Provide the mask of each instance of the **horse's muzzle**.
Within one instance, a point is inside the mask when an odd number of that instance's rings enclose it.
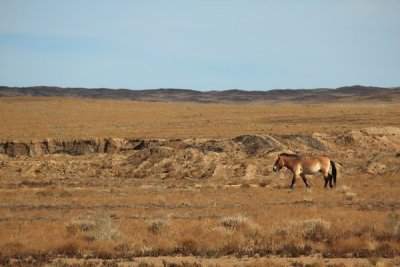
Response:
[[[278,172],[280,170],[275,166],[273,166],[273,170],[274,172]]]

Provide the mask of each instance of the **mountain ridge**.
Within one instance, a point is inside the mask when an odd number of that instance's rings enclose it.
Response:
[[[32,96],[35,97],[70,97],[77,98],[133,100],[140,101],[163,102],[189,102],[208,103],[231,102],[309,102],[327,101],[329,102],[338,101],[395,101],[400,99],[400,87],[388,88],[356,85],[331,89],[327,88],[305,89],[276,89],[265,91],[251,91],[236,89],[232,89],[221,91],[200,91],[189,89],[166,88],[133,90],[129,89],[90,88],[45,86],[19,87],[0,86],[0,97]]]

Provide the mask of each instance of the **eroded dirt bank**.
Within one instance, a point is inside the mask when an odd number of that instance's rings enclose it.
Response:
[[[400,129],[393,127],[386,127],[382,128],[367,128],[359,130],[351,131],[335,135],[331,135],[315,133],[311,135],[244,135],[231,139],[221,139],[217,140],[207,139],[146,140],[122,138],[89,139],[73,140],[45,139],[47,140],[25,142],[17,141],[6,141],[0,142],[0,154],[4,154],[12,157],[23,156],[28,156],[33,157],[48,154],[66,154],[75,156],[93,153],[115,153],[127,151],[136,151],[162,147],[176,150],[195,149],[203,153],[210,152],[222,153],[234,150],[243,152],[249,155],[263,154],[281,151],[313,152],[332,151],[344,151],[364,149],[379,151],[395,151],[400,149]]]
[[[400,154],[400,129],[392,127],[384,128],[369,128],[332,135],[315,133],[311,135],[245,135],[230,139],[145,140],[112,138],[105,139],[65,140],[48,139],[40,141],[24,142],[5,141],[0,143],[0,186],[10,186],[23,185],[40,186],[62,181],[62,184],[87,186],[100,185],[116,179],[123,181],[127,179],[169,181],[189,180],[196,181],[212,179],[216,181],[255,181],[267,178],[271,175],[271,167],[278,153],[283,152],[291,152],[303,154],[322,154],[327,155],[337,162],[342,174],[349,174],[360,171],[366,174],[379,174],[387,172],[397,172],[400,168],[398,162]],[[280,176],[289,175],[282,172]]]

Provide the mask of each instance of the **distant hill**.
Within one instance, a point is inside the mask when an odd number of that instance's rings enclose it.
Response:
[[[0,97],[31,96],[71,97],[82,98],[105,99],[122,99],[142,101],[167,102],[190,102],[207,103],[230,102],[320,102],[329,101],[327,102],[337,101],[400,101],[400,87],[392,88],[370,87],[356,85],[356,86],[341,87],[334,89],[321,88],[315,89],[284,89],[264,91],[227,90],[223,91],[208,91],[204,92],[200,91],[184,89],[157,89],[139,90],[117,89],[98,88],[94,89],[80,88],[65,88],[45,86],[25,87],[12,87],[0,86]]]

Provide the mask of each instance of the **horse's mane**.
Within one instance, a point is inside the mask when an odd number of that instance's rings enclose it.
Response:
[[[294,157],[298,157],[298,155],[296,154],[285,153],[281,153],[280,155],[279,153],[279,156]]]

